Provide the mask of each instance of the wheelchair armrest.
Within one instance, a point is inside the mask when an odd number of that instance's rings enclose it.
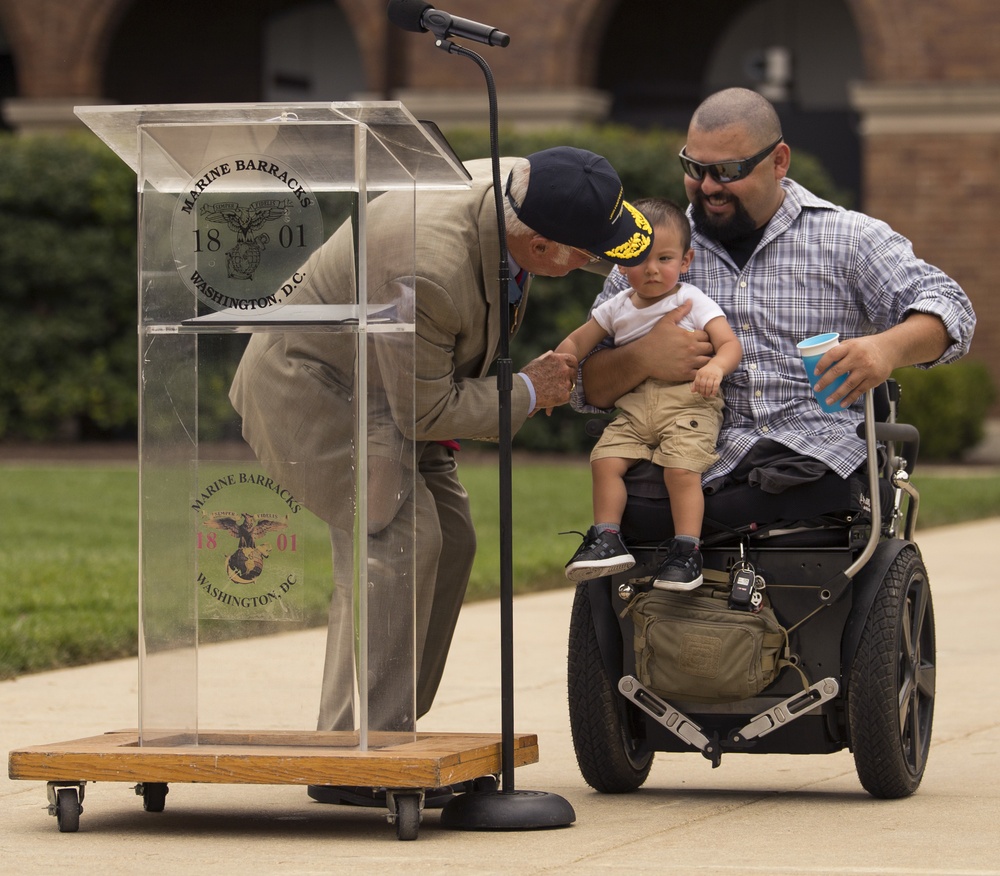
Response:
[[[920,435],[918,429],[913,425],[902,423],[877,422],[874,426],[874,433],[877,440],[884,443],[899,443],[902,447],[902,455],[906,462],[904,469],[908,474],[912,474],[918,456]],[[858,437],[865,438],[865,426],[863,422],[857,426]]]

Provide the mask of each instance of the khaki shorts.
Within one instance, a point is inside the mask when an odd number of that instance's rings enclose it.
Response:
[[[709,399],[691,391],[691,383],[676,384],[648,379],[618,401],[619,415],[608,425],[591,453],[591,461],[602,458],[645,459],[663,467],[678,468],[704,473],[718,458],[715,448],[722,421],[723,402],[720,396]]]

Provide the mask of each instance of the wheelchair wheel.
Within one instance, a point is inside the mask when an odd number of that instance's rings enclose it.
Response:
[[[619,694],[603,662],[594,624],[587,583],[577,586],[570,622],[568,668],[568,694],[571,731],[578,764],[585,781],[594,789],[603,793],[627,793],[637,790],[645,781],[651,769],[654,753],[637,751],[635,729],[642,719],[632,705]]]
[[[852,746],[857,772],[863,787],[876,798],[894,799],[911,795],[922,781],[930,744],[935,691],[935,637],[932,601],[926,570],[915,548],[907,547],[896,557],[885,576],[865,624],[858,650],[850,672],[848,707]]]

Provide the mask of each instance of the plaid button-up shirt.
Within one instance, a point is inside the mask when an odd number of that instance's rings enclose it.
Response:
[[[826,413],[816,404],[796,342],[819,333],[839,330],[842,340],[883,332],[902,321],[911,311],[939,315],[952,342],[936,364],[954,361],[969,351],[976,319],[966,294],[949,276],[916,257],[908,240],[880,221],[822,200],[788,178],[782,182],[786,195],[747,264],[740,270],[722,246],[693,231],[695,258],[684,280],[705,290],[723,309],[744,349],[740,367],[722,382],[726,407],[718,448],[720,458],[703,476],[706,483],[731,472],[759,438],[769,438],[801,454],[818,459],[845,478],[864,462],[865,446],[854,430],[864,414],[860,401],[844,412]],[[627,287],[627,282],[618,270],[611,272],[594,306]],[[586,405],[583,384],[579,380],[571,403],[579,411],[599,411]]]

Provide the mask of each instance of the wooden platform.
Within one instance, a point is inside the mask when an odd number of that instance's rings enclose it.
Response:
[[[81,739],[14,750],[9,753],[9,778],[55,782],[112,781],[146,783],[320,784],[399,788],[437,788],[501,772],[501,734],[419,733],[399,742],[373,733],[368,751],[357,750],[357,733],[326,733],[317,731],[199,732],[197,744],[139,745],[138,731],[127,730]],[[537,735],[515,735],[514,748],[515,767],[538,762]]]

